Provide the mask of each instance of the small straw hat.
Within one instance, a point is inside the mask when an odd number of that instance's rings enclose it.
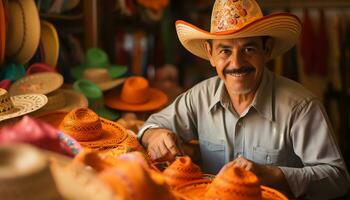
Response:
[[[96,84],[102,91],[106,91],[118,86],[122,84],[125,80],[125,78],[112,79],[109,74],[107,69],[105,68],[89,68],[84,71],[82,79],[85,79],[90,81]]]

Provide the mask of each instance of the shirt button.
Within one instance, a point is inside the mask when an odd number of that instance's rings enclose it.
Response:
[[[236,156],[237,158],[242,156],[242,154],[241,153],[237,153]]]
[[[242,122],[238,122],[237,126],[238,125],[240,127],[241,127],[243,123]]]
[[[271,159],[269,155],[268,156],[267,154],[266,159],[269,164],[271,161]]]

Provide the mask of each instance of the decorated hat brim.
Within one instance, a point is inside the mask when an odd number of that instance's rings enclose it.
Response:
[[[117,94],[113,91],[112,91],[106,94],[105,98],[105,104],[109,107],[113,109],[121,110],[126,111],[149,111],[156,110],[161,108],[168,102],[168,98],[161,90],[154,88],[150,88],[148,92],[148,95],[150,99],[146,102],[141,104],[134,104],[128,103],[122,100],[120,96],[120,89]]]
[[[248,24],[237,30],[219,32],[211,33],[201,29],[187,22],[180,20],[176,21],[176,28],[179,39],[183,46],[189,51],[195,55],[204,59],[208,59],[206,52],[205,45],[204,45],[207,40],[216,39],[230,39],[251,37],[264,36],[269,36],[274,38],[274,46],[271,53],[272,58],[282,54],[288,50],[297,43],[302,27],[300,20],[294,15],[289,13],[277,13],[262,17]]]

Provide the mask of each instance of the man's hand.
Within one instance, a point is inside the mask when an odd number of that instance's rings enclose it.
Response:
[[[242,156],[241,156],[226,165],[234,165],[232,166],[243,168],[256,174],[256,175],[259,179],[262,185],[264,185],[271,186],[275,188],[280,189],[286,192],[290,192],[290,190],[288,184],[285,179],[284,175],[280,168],[276,166],[265,165],[259,164],[247,159]]]
[[[171,161],[175,160],[175,156],[184,154],[182,149],[175,134],[169,130],[168,129],[158,128],[151,128],[147,130],[146,131],[142,138],[142,143],[146,148],[151,157],[154,161]]]

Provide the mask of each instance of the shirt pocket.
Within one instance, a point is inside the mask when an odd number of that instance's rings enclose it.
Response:
[[[202,161],[202,167],[204,172],[209,173],[216,174],[221,168],[225,163],[225,149],[226,149],[225,145],[223,141],[211,141],[203,139],[200,139],[199,144],[200,142],[200,146]]]
[[[253,147],[253,151],[252,160],[260,164],[271,165],[284,165],[286,155],[284,154],[282,150],[276,149],[268,149],[261,147]]]

